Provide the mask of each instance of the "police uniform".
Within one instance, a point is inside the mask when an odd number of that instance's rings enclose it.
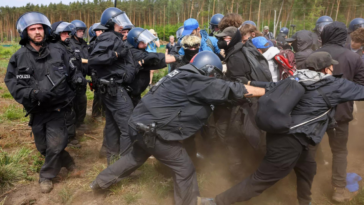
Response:
[[[174,172],[174,199],[176,205],[196,205],[199,192],[195,170],[194,166],[185,149],[180,141],[189,138],[203,126],[212,111],[212,105],[224,102],[230,97],[236,99],[243,98],[246,91],[243,84],[230,82],[202,75],[198,69],[191,65],[186,65],[169,74],[163,78],[142,98],[140,102],[134,110],[129,121],[129,129],[131,138],[135,140],[133,144],[133,149],[113,164],[99,174],[93,183],[97,183],[99,187],[104,189],[121,180],[139,167],[152,155],[161,162],[172,169]],[[152,137],[138,128],[140,123],[146,125],[156,124]],[[217,61],[219,61],[218,57],[214,54]]]
[[[121,34],[113,31],[108,31],[101,34],[96,40],[95,46],[91,53],[89,60],[89,68],[95,70],[95,73],[98,79],[97,89],[100,89],[101,97],[105,107],[106,122],[104,132],[105,141],[108,152],[107,156],[109,164],[112,155],[117,155],[125,150],[130,144],[130,139],[128,133],[128,127],[127,122],[133,109],[133,105],[131,100],[124,87],[125,85],[130,83],[134,80],[135,72],[135,65],[129,50],[123,46]]]
[[[70,168],[74,163],[72,158],[64,148],[66,147],[68,138],[67,133],[67,120],[74,94],[70,86],[71,82],[71,78],[75,71],[69,70],[65,54],[58,49],[50,49],[45,42],[38,53],[28,42],[24,47],[20,48],[11,58],[8,65],[5,80],[8,89],[16,101],[24,106],[25,110],[31,114],[29,125],[31,126],[36,146],[39,152],[45,156],[45,161],[40,171],[40,183],[45,179],[53,179],[59,172],[62,167]],[[53,86],[51,80],[55,83],[62,82],[53,92],[56,96],[49,100],[46,104],[38,102],[33,96],[34,90],[45,91],[50,91]],[[65,76],[67,76],[65,81],[59,81]]]

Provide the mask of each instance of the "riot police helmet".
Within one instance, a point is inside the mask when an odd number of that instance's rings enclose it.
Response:
[[[248,21],[244,21],[242,25],[243,27],[245,24],[249,24],[252,25],[256,27],[256,26],[255,22],[254,22],[250,20],[246,20]]]
[[[133,46],[133,47],[138,48],[139,43],[142,42],[146,44],[156,40],[158,38],[152,34],[149,30],[138,27],[137,27],[130,30],[127,37],[127,42]]]
[[[218,28],[218,25],[224,16],[224,15],[219,13],[214,15],[213,15],[210,20],[210,29],[214,31]]]
[[[27,28],[32,25],[39,24],[43,25],[44,33],[44,37],[43,41],[45,41],[48,35],[49,36],[51,32],[51,24],[47,17],[43,14],[38,12],[28,12],[19,17],[16,24],[16,28],[18,32],[20,35],[21,39],[19,43],[21,45],[25,45],[26,41],[29,40],[27,32]]]
[[[220,58],[214,53],[210,51],[202,51],[193,57],[190,63],[192,65],[197,69],[204,75],[206,76],[213,77],[221,78],[223,74],[222,73],[223,68],[222,65]]]
[[[94,28],[98,26],[100,23],[95,23],[90,27],[88,33],[89,31],[89,37],[92,38],[96,36],[96,34]]]
[[[182,37],[182,34],[184,30],[184,26],[181,26],[181,28],[180,26],[176,32],[176,38],[179,39]]]
[[[314,31],[315,31],[320,35],[324,28],[324,27],[333,22],[333,19],[329,16],[321,16],[321,18],[320,16],[316,22],[315,28]]]
[[[362,18],[356,18],[352,20],[349,25],[349,33],[353,32],[354,31],[359,28],[364,28],[364,19]]]
[[[287,27],[283,27],[280,29],[280,33],[284,33],[282,34],[288,35],[289,33],[289,29]]]
[[[101,25],[102,25],[112,30],[113,29],[115,24],[116,24],[123,27],[127,25],[132,25],[132,24],[125,12],[119,9],[114,7],[110,7],[105,10],[104,11],[101,16],[101,22],[100,20]]]
[[[71,33],[72,36],[76,36],[77,31],[79,30],[83,30],[85,32],[87,28],[86,24],[83,21],[79,20],[74,20],[70,23],[74,25],[74,28]]]

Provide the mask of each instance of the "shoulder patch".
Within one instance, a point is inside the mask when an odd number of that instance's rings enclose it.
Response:
[[[177,70],[175,70],[173,71],[167,75],[167,76],[171,78],[175,76],[181,72]]]

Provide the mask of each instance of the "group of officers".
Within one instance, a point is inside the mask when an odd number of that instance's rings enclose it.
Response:
[[[23,105],[28,114],[37,149],[46,159],[40,171],[39,184],[42,193],[49,193],[53,187],[53,180],[64,166],[70,173],[76,170],[74,160],[65,149],[67,145],[79,147],[79,143],[75,138],[76,130],[82,128],[87,106],[86,87],[88,83],[94,92],[93,117],[105,115],[106,120],[102,147],[106,152],[108,167],[100,173],[90,186],[95,191],[106,189],[132,173],[152,155],[174,172],[174,200],[176,205],[223,205],[247,200],[258,195],[288,174],[293,168],[296,172],[298,200],[300,205],[311,204],[310,190],[316,170],[316,164],[313,155],[326,130],[332,117],[326,115],[288,133],[280,134],[266,133],[266,154],[257,171],[245,180],[213,199],[200,197],[193,160],[196,155],[194,140],[197,131],[205,134],[204,140],[209,141],[216,132],[215,128],[227,121],[222,138],[233,158],[236,150],[241,148],[234,139],[237,135],[229,131],[234,126],[243,126],[244,122],[236,123],[232,116],[219,116],[247,106],[257,107],[257,97],[262,96],[279,84],[273,81],[267,63],[258,47],[254,47],[252,40],[260,33],[252,21],[243,21],[239,14],[215,14],[210,21],[210,34],[201,28],[196,19],[187,19],[177,33],[177,43],[166,53],[149,53],[144,49],[157,38],[146,29],[134,26],[124,11],[113,7],[102,12],[100,21],[89,28],[90,41],[88,45],[84,39],[87,27],[83,21],[75,20],[70,23],[62,21],[51,24],[45,15],[37,12],[24,13],[17,21],[17,29],[21,37],[20,43],[21,47],[10,59],[5,78],[5,82],[14,99]],[[341,102],[364,99],[364,87],[336,76],[343,73],[345,78],[361,84],[364,68],[359,56],[343,55],[347,49],[339,53],[332,53],[332,49],[325,48],[325,44],[343,46],[348,37],[346,27],[325,17],[323,23],[318,21],[315,29],[317,40],[313,41],[318,50],[306,57],[304,70],[297,72],[296,80],[302,80],[308,93],[298,104],[296,111],[301,118],[292,118],[298,124],[303,116],[310,118],[313,113],[322,114],[328,98],[333,108]],[[332,140],[333,146],[345,146],[340,153],[334,153],[333,169],[342,171],[337,175],[341,184],[336,184],[333,176],[335,200],[341,202],[353,197],[347,191],[341,177],[346,174],[346,146],[349,120],[337,123],[340,127],[331,131],[335,137],[344,135],[340,142]],[[171,64],[170,73],[153,86],[142,99],[141,94],[148,87],[150,80],[150,71],[163,68]],[[263,36],[282,49],[291,45],[287,43],[288,29],[282,28],[276,40],[266,27]],[[327,96],[313,103],[318,108],[302,114],[307,106],[307,99],[320,98],[321,94]],[[350,71],[344,71],[346,58],[353,60],[359,59],[358,65]],[[250,73],[260,69],[269,71],[264,79]],[[352,117],[352,108],[349,104],[343,112]],[[355,30],[364,26],[364,22],[355,20]],[[222,61],[226,61],[227,71],[224,77]],[[335,165],[335,154],[342,155]],[[339,44],[334,38],[341,35]],[[87,75],[91,76],[91,81],[85,79]],[[350,72],[354,77],[344,75]],[[330,115],[336,114],[331,110]]]

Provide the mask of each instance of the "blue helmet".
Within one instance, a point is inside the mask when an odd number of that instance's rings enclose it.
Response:
[[[44,41],[51,33],[51,24],[47,17],[43,14],[38,12],[28,12],[19,17],[18,21],[17,19],[16,28],[17,30],[20,35],[21,39],[19,43],[22,45],[25,45],[26,41],[28,38],[27,31],[27,27],[37,24],[42,24],[45,31],[45,36]]]
[[[330,24],[334,21],[333,20],[330,16],[321,16],[316,22],[315,28],[314,31],[315,31],[320,35],[326,25]]]
[[[100,23],[96,23],[94,24],[90,27],[88,33],[89,31],[89,37],[92,38],[96,36],[96,34],[94,30],[93,29],[97,27]]]
[[[350,33],[354,31],[359,28],[364,28],[364,19],[362,18],[356,18],[352,20],[349,25],[349,31]]]
[[[113,29],[115,24],[117,24],[120,26],[132,25],[132,24],[125,12],[119,9],[114,7],[110,7],[110,8],[105,9],[101,16],[101,22],[100,20],[101,25],[102,25],[110,29]]]
[[[134,48],[138,48],[138,46],[140,42],[145,42],[143,43],[147,44],[157,39],[149,30],[138,27],[132,29],[128,32],[127,41],[127,42],[133,46]]]
[[[286,35],[290,34],[289,33],[289,29],[287,27],[283,27],[280,29],[280,33],[284,33]]]
[[[220,13],[216,14],[212,16],[210,21],[210,25],[214,25],[217,26],[220,22],[224,16],[223,14],[218,14]]]
[[[214,53],[210,51],[202,51],[193,57],[190,63],[192,65],[196,68],[204,75],[212,77],[221,77],[223,68],[222,65],[220,58]]]
[[[255,26],[256,28],[256,26],[255,22],[248,20],[242,23],[244,24],[241,25],[245,26],[243,25],[248,24]]]
[[[72,36],[75,36],[77,31],[80,30],[84,30],[84,32],[86,31],[87,27],[85,23],[83,21],[79,20],[74,20],[70,23],[73,24],[75,28],[73,30],[71,33]]]

